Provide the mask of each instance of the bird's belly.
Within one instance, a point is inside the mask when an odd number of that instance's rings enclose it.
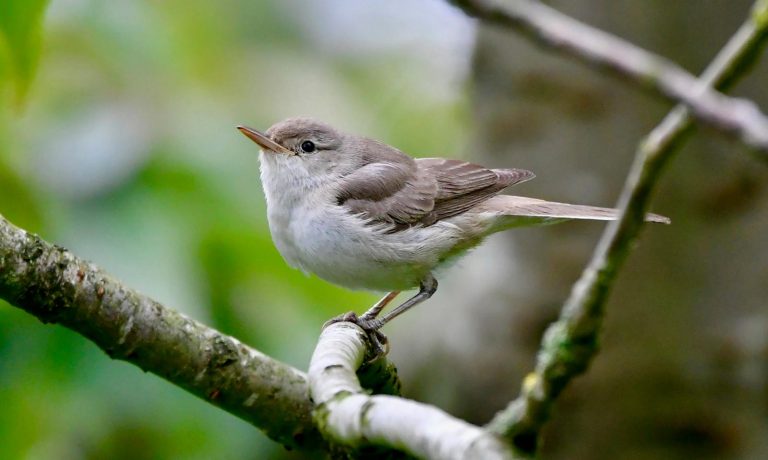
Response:
[[[272,229],[273,239],[282,256],[290,265],[315,274],[325,280],[349,288],[382,291],[406,290],[416,287],[441,262],[441,255],[450,249],[452,237],[441,234],[439,226],[406,230],[394,233],[384,233],[364,224],[359,218],[345,213],[322,213],[316,210],[303,213],[304,219],[302,223],[295,221],[286,222],[282,232]]]

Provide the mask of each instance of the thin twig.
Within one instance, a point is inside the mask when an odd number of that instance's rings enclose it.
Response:
[[[609,70],[659,94],[674,102],[679,102],[688,107],[696,118],[728,133],[739,136],[746,144],[762,152],[761,158],[765,159],[768,152],[768,119],[752,101],[725,96],[669,60],[649,52],[613,35],[580,22],[538,1],[532,0],[451,0],[468,14],[485,21],[520,31],[531,40],[569,55],[591,65]],[[754,8],[750,20],[756,29],[764,29],[768,18],[759,8]]]
[[[671,111],[666,117],[639,145],[634,163],[626,182],[618,206],[622,211],[620,219],[608,225],[589,263],[564,306],[559,320],[551,325],[545,334],[534,372],[525,379],[521,395],[489,423],[489,429],[510,439],[516,447],[527,453],[535,453],[541,428],[549,418],[551,409],[558,395],[571,380],[585,370],[597,351],[598,338],[604,315],[604,306],[617,273],[632,249],[632,245],[643,226],[643,217],[648,207],[654,187],[660,178],[663,169],[685,138],[692,130],[693,122],[690,110],[681,104]],[[768,18],[768,0],[758,0],[753,8],[752,15],[735,34],[702,75],[702,82],[724,91],[738,78],[743,77],[765,44],[768,34],[768,20],[756,21],[757,17]]]
[[[362,361],[368,346],[364,332],[354,324],[340,321],[327,327],[321,335],[311,361],[309,371],[310,391],[317,406],[315,417],[319,429],[333,443],[343,446],[359,456],[362,449],[377,447],[400,450],[419,458],[442,460],[476,459],[514,459],[513,452],[500,438],[483,429],[453,417],[435,407],[398,397],[382,395],[372,396],[363,391],[355,373]],[[369,451],[361,458],[369,458]]]

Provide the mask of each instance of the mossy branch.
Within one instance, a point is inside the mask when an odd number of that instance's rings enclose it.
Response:
[[[681,105],[671,111],[666,117],[639,145],[634,163],[626,181],[618,206],[622,210],[620,219],[608,225],[590,261],[563,307],[560,318],[548,328],[545,334],[535,369],[524,381],[521,395],[487,425],[490,430],[507,438],[524,453],[532,454],[536,452],[541,429],[549,418],[552,407],[560,393],[571,380],[585,370],[597,352],[599,335],[603,321],[605,304],[617,274],[628,256],[644,224],[643,217],[648,209],[652,194],[666,165],[692,130],[693,122],[691,108]],[[768,39],[768,1],[762,0],[755,3],[752,14],[713,61],[701,77],[701,83],[722,90],[728,88],[749,69]]]
[[[95,265],[78,258],[64,248],[47,243],[37,236],[15,227],[0,215],[0,298],[34,315],[43,322],[61,324],[91,340],[112,358],[126,361],[166,379],[199,397],[255,425],[276,441],[288,447],[311,450],[323,447],[323,442],[311,419],[312,405],[308,397],[308,387],[306,375],[247,346],[235,339],[203,325],[125,286]]]
[[[522,453],[535,454],[541,426],[547,421],[558,394],[577,375],[585,370],[596,353],[606,299],[615,278],[642,228],[645,211],[664,167],[692,128],[694,117],[739,136],[749,145],[768,153],[768,120],[752,103],[727,97],[710,88],[723,90],[746,72],[768,36],[768,0],[757,0],[751,16],[699,80],[673,63],[563,15],[541,3],[532,1],[454,0],[456,4],[483,20],[520,30],[536,41],[628,78],[681,104],[641,144],[620,201],[621,219],[609,225],[583,275],[564,306],[561,316],[546,332],[536,369],[525,381],[521,395],[493,419],[486,430],[461,422],[434,408],[398,398],[365,395],[353,375],[366,349],[361,335],[351,325],[337,324],[324,331],[312,364],[312,392],[319,406],[313,417],[307,375],[164,306],[127,287],[96,266],[11,224],[0,215],[0,297],[45,321],[62,324],[93,341],[112,358],[124,360],[156,374],[262,429],[267,435],[286,446],[309,450],[328,448],[314,422],[319,419],[323,434],[337,443],[356,448],[361,440],[427,457],[442,458],[454,452],[481,452],[511,458],[509,447],[498,437],[508,438]],[[398,381],[385,379],[384,392],[397,393]],[[379,366],[375,374],[392,375],[390,366]],[[428,429],[445,426],[440,436]]]
[[[358,326],[348,322],[341,322],[330,325],[322,332],[311,361],[309,370],[310,390],[316,404],[315,417],[320,430],[332,444],[338,446],[355,458],[390,458],[391,450],[397,450],[417,458],[441,460],[460,459],[514,459],[514,452],[501,438],[481,428],[455,418],[435,407],[398,397],[383,395],[370,395],[362,389],[355,372],[370,347],[364,332]]]

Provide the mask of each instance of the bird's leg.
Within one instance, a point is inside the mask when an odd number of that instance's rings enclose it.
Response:
[[[396,317],[420,303],[430,298],[436,292],[438,284],[436,279],[430,274],[420,284],[420,289],[418,293],[378,319],[367,317],[368,312],[358,319],[356,322],[361,328],[369,332],[376,331]],[[368,311],[375,310],[378,303]],[[383,301],[388,298],[391,293],[381,300]],[[389,298],[387,302],[392,301]],[[377,310],[374,314],[378,314]]]
[[[366,332],[373,347],[375,356],[386,355],[389,349],[387,337],[379,331],[381,327],[396,317],[418,304],[428,299],[436,292],[438,284],[436,279],[430,274],[420,284],[420,289],[418,293],[391,311],[387,313],[379,319],[375,319],[378,315],[399,293],[399,291],[393,291],[387,294],[362,315],[359,318],[353,311],[336,317],[326,322],[322,327],[325,328],[332,324],[339,322],[351,322],[357,324]]]
[[[323,329],[332,324],[338,322],[349,322],[358,323],[362,321],[366,322],[375,319],[384,307],[385,308],[401,291],[392,291],[387,294],[378,301],[362,315],[358,317],[354,312],[350,312],[340,315],[329,320],[323,325]]]
[[[333,324],[341,322],[350,322],[358,325],[364,330],[372,347],[374,358],[369,361],[375,360],[380,356],[387,355],[389,350],[388,338],[383,333],[376,329],[370,329],[366,326],[372,321],[376,321],[375,318],[367,319],[363,319],[364,316],[358,317],[355,312],[351,311],[350,312],[334,317],[324,323],[321,329],[324,329]],[[398,294],[396,293],[389,293],[372,307],[366,314],[377,308],[376,314]]]
[[[387,294],[383,297],[375,304],[361,316],[359,318],[365,321],[371,320],[376,318],[383,309],[398,295],[399,295],[400,291],[392,291]]]
[[[323,326],[323,330],[330,325],[339,322],[351,322],[360,325],[366,332],[374,350],[374,356],[385,355],[388,353],[388,339],[384,334],[377,330],[369,330],[364,328],[361,324],[366,324],[370,321],[375,319],[378,315],[401,291],[392,291],[387,294],[378,301],[361,316],[358,317],[353,311],[333,318],[327,321]]]

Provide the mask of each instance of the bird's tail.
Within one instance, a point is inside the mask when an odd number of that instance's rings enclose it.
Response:
[[[491,233],[497,231],[520,226],[545,225],[574,219],[597,220],[615,220],[619,217],[617,209],[553,202],[531,198],[507,195],[498,195],[491,198],[482,204],[483,210],[498,213],[498,218],[491,229]],[[669,218],[656,214],[648,213],[645,217],[645,221],[668,224],[671,222]]]

